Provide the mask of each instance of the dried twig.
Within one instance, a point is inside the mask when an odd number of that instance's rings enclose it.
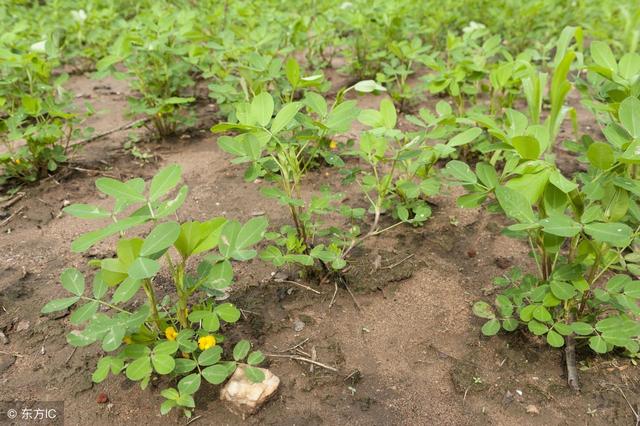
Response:
[[[18,357],[19,358],[23,358],[24,356],[24,355],[17,353],[4,351],[0,350],[0,354],[1,354]]]
[[[305,339],[299,343],[287,349],[280,351],[278,351],[279,353],[288,352],[292,351],[300,347],[306,343],[309,339],[310,338],[307,338]]]
[[[332,307],[335,301],[338,290],[338,288],[337,281],[334,281],[334,285],[335,287],[333,295],[329,305],[329,310]]]
[[[77,349],[77,347],[74,347],[72,351],[68,357],[67,358],[65,362],[65,365],[67,365],[75,353]]]
[[[287,358],[304,362],[310,363],[336,373],[338,372],[338,369],[321,363],[308,358],[303,357],[295,355],[279,354],[264,354],[269,357],[274,357]]]
[[[104,132],[97,134],[85,139],[76,142],[71,145],[72,147],[75,146],[88,143],[108,135],[116,132],[129,129],[138,125],[143,124],[150,120],[150,118],[144,118],[142,119],[136,120],[129,123],[125,124]]]
[[[640,415],[632,405],[621,388],[617,385],[614,386],[620,391],[618,392],[620,392],[632,411],[635,417],[636,421],[636,426],[640,425]]]
[[[321,292],[310,287],[306,285],[299,283],[295,281],[287,280],[274,280],[274,282],[279,283],[287,283],[296,285],[302,288],[317,294],[322,294]]]
[[[312,361],[316,361],[317,357],[317,353],[316,348],[315,346],[312,346],[311,353],[311,359]],[[312,372],[313,374],[315,365],[313,364],[311,364],[309,370],[311,374]]]
[[[17,215],[24,209],[24,206],[22,206],[7,218],[0,223],[0,227],[1,227],[7,224]]]
[[[187,421],[186,425],[188,425],[196,421],[202,417],[201,415],[199,416],[194,417]]]
[[[565,359],[567,371],[567,380],[570,387],[575,391],[580,391],[580,387],[578,379],[578,373],[576,365],[575,340],[572,334],[565,337],[566,342],[565,351]]]
[[[16,194],[16,195],[9,199],[0,206],[1,209],[5,209],[12,206],[14,204],[25,196],[25,192],[20,192]]]
[[[346,290],[347,290],[351,297],[358,310],[362,311],[362,308],[355,297],[351,290],[346,282],[343,282],[343,284]]]
[[[415,254],[411,254],[401,260],[390,265],[382,267],[382,269],[392,269],[398,266],[407,260],[415,256],[413,255]]]

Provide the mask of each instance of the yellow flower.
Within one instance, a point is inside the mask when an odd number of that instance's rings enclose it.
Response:
[[[123,339],[123,343],[127,344],[128,345],[132,343],[133,341],[131,337],[132,336],[125,336]]]
[[[336,142],[332,140],[329,145],[329,147],[332,151],[333,150],[337,149],[337,144]]]
[[[201,337],[198,339],[198,343],[199,349],[203,351],[215,346],[216,342],[215,337],[211,335],[208,335]]]
[[[21,162],[20,159],[16,159],[15,162],[18,166]]]
[[[165,335],[167,339],[168,340],[173,341],[175,340],[178,333],[177,332],[174,327],[170,327],[172,326],[165,328]]]

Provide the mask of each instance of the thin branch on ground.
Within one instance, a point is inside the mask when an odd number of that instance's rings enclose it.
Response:
[[[309,338],[307,338],[305,339],[299,343],[287,349],[280,351],[278,351],[279,353],[288,352],[292,351],[300,347],[306,343],[308,340],[309,342]]]
[[[297,282],[296,281],[286,280],[274,280],[274,282],[279,283],[287,283],[296,285],[304,289],[320,295],[323,294],[323,293],[308,286]]]
[[[382,267],[382,269],[392,269],[398,266],[407,260],[415,256],[413,255],[415,254],[411,254],[401,260],[390,265]]]
[[[72,147],[88,143],[94,141],[103,137],[119,131],[126,130],[135,127],[140,124],[143,124],[150,120],[150,118],[142,118],[144,119],[139,119],[125,124],[101,133],[97,134],[85,139],[78,141],[74,142],[71,146]]]
[[[273,357],[286,358],[296,360],[313,364],[319,367],[321,367],[333,372],[338,372],[338,369],[308,358],[302,357],[302,356],[282,354],[264,354],[268,357]]]
[[[7,218],[1,222],[0,223],[0,227],[1,227],[7,224],[24,209],[24,206],[21,207]]]

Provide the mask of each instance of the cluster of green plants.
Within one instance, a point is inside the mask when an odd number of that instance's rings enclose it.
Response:
[[[199,101],[215,102],[217,146],[245,168],[246,181],[263,180],[262,195],[278,202],[289,213],[289,222],[273,230],[262,217],[243,223],[223,218],[179,223],[176,212],[188,197],[179,166],[164,167],[151,181],[99,178],[96,189],[114,200],[111,211],[94,205],[69,205],[64,212],[79,218],[109,221],[106,226],[79,236],[71,248],[80,253],[115,236],[113,257],[89,262],[93,283],[88,291],[83,272],[72,267],[61,275],[62,286],[72,295],[46,304],[43,313],[73,308],[68,342],[76,347],[97,344],[108,354],[100,360],[92,377],[97,383],[119,372],[146,388],[153,374],[170,376],[178,385],[164,389],[163,414],[177,406],[190,416],[201,380],[220,385],[246,359],[245,373],[252,381],[261,382],[263,354],[241,339],[231,348],[223,333],[240,318],[240,311],[230,303],[221,303],[233,281],[233,263],[258,258],[280,267],[288,265],[307,277],[349,285],[344,273],[357,247],[383,232],[425,225],[432,213],[429,198],[439,194],[445,184],[461,186],[466,193],[457,199],[460,207],[485,209],[510,221],[502,233],[525,242],[531,258],[496,280],[496,299],[474,303],[473,312],[485,320],[481,331],[488,336],[523,329],[566,351],[569,384],[578,389],[575,348],[587,347],[597,353],[616,351],[635,358],[640,350],[638,233],[640,229],[638,166],[640,162],[640,94],[639,15],[632,0],[616,2],[579,1],[569,5],[550,0],[510,1],[469,0],[460,14],[458,2],[304,1],[294,8],[287,2],[269,0],[256,7],[252,2],[129,2],[121,0],[36,2],[16,2],[0,5],[0,25],[12,27],[0,36],[0,137],[6,148],[0,153],[1,185],[12,180],[33,181],[55,171],[68,157],[70,146],[81,133],[72,95],[64,89],[66,67],[81,57],[95,66],[94,78],[112,76],[130,82],[129,115],[141,119],[158,139],[193,128]],[[318,188],[308,175],[327,169],[334,180]],[[568,174],[557,157],[568,153],[579,166]],[[376,96],[376,107],[363,109],[357,104],[361,95]],[[588,112],[598,128],[585,133],[579,121]],[[351,78],[343,88],[331,87],[335,71]],[[166,294],[160,293],[159,280],[174,284]],[[232,360],[223,360],[224,351],[232,352]]]
[[[267,220],[261,216],[244,223],[219,217],[204,221],[178,222],[172,219],[187,198],[188,188],[185,184],[175,191],[181,179],[181,169],[177,164],[161,169],[148,184],[138,177],[124,182],[109,177],[96,180],[96,189],[113,199],[111,211],[95,205],[74,204],[63,209],[68,215],[87,220],[111,220],[111,224],[83,234],[74,240],[71,247],[74,252],[84,252],[111,235],[118,235],[114,257],[90,261],[88,266],[93,269],[92,286],[87,290],[85,274],[75,268],[66,269],[60,277],[62,286],[71,295],[48,302],[41,310],[45,314],[71,308],[70,323],[76,328],[67,335],[67,342],[76,348],[96,344],[107,354],[100,359],[92,377],[94,382],[100,383],[110,375],[124,373],[128,379],[137,382],[145,389],[153,375],[168,376],[177,382],[177,387],[167,387],[160,392],[165,399],[160,409],[164,415],[175,407],[181,408],[189,418],[195,406],[193,395],[199,390],[203,379],[212,384],[221,384],[235,371],[240,361],[246,360],[245,375],[255,383],[264,380],[264,372],[254,367],[266,358],[260,351],[252,351],[248,340],[237,341],[232,350],[232,360],[223,360],[224,348],[229,347],[224,334],[241,316],[239,309],[229,302],[221,302],[233,281],[233,261],[248,261],[258,254],[252,247],[261,241],[267,227]],[[149,223],[152,229],[143,237],[126,235]],[[156,281],[168,279],[173,286],[164,294],[160,293]],[[141,305],[135,303],[140,294],[146,302]]]

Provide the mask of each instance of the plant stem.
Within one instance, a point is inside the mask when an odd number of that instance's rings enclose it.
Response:
[[[150,280],[146,278],[143,282],[143,288],[147,296],[150,305],[152,310],[152,315],[155,322],[158,328],[158,330],[162,330],[162,326],[158,310],[157,309],[157,302],[153,288]]]

